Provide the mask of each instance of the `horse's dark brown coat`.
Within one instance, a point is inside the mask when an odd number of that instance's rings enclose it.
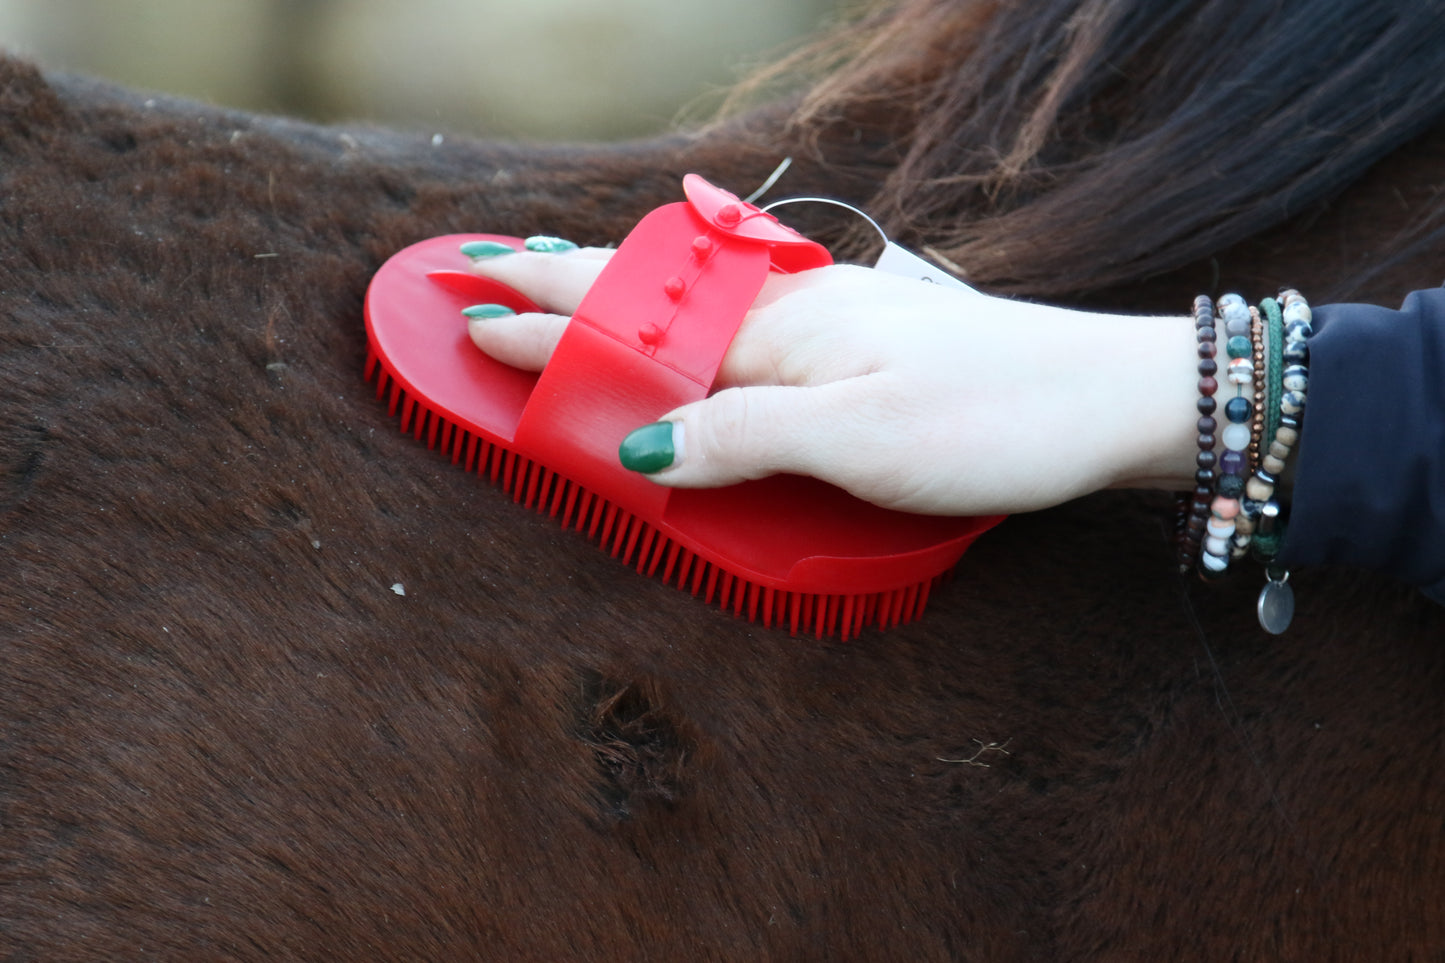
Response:
[[[5,63],[0,72],[0,959],[53,961],[131,959],[1303,960],[1436,958],[1445,944],[1445,616],[1403,588],[1351,573],[1299,573],[1300,616],[1288,636],[1272,640],[1252,624],[1252,578],[1207,593],[1174,580],[1156,498],[1109,494],[1008,523],[976,545],[920,624],[840,645],[767,632],[634,574],[398,433],[361,379],[363,289],[380,260],[407,242],[448,231],[555,232],[594,242],[614,240],[693,168],[745,190],[774,162],[721,136],[580,154],[323,129],[143,98]],[[1378,199],[1431,187],[1398,171],[1318,221],[1310,244],[1286,231],[1221,260],[1234,278],[1322,279],[1369,254],[1337,247],[1352,217],[1402,218]],[[1382,301],[1440,277],[1440,265],[1409,264],[1379,282]],[[1165,304],[1203,284],[1198,270],[1158,283]],[[793,190],[835,190],[821,170],[800,164]]]

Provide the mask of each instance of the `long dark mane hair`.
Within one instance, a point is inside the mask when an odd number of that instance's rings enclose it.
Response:
[[[850,135],[878,145],[861,168],[849,170],[846,152],[826,158],[842,174],[875,179],[868,207],[894,235],[928,249],[992,289],[1047,296],[1076,293],[1136,280],[1197,260],[1275,226],[1327,199],[1441,116],[1445,96],[1445,4],[1427,0],[904,0],[872,9],[745,84],[739,97],[754,95],[783,78],[815,77],[791,113],[793,133],[816,145]],[[1396,248],[1433,238],[1438,211],[1426,212]]]

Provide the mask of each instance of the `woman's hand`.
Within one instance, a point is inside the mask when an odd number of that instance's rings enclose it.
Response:
[[[642,426],[623,444],[623,463],[670,487],[713,487],[784,471],[815,476],[884,507],[934,514],[1011,513],[1043,508],[1107,486],[1190,487],[1194,466],[1194,337],[1189,319],[1100,315],[989,297],[858,267],[833,266],[793,275],[770,275],[722,362],[714,395],[664,414],[657,425]],[[475,318],[469,326],[479,349],[512,366],[540,370],[611,251],[586,249],[561,254],[520,253],[476,259],[474,270],[526,294],[550,313]]]

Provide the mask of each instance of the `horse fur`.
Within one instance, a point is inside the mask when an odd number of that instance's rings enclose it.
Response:
[[[1253,578],[1205,591],[1173,577],[1159,497],[1111,492],[1007,523],[974,546],[918,624],[840,644],[764,630],[636,574],[400,433],[362,378],[364,286],[384,257],[420,237],[465,230],[617,241],[645,210],[674,198],[686,169],[746,192],[790,146],[763,114],[757,138],[721,131],[602,150],[521,148],[303,125],[136,94],[3,61],[0,68],[0,956],[7,960],[1211,960],[1429,959],[1445,945],[1444,615],[1412,592],[1371,575],[1299,572],[1297,624],[1278,640],[1253,627]],[[1288,277],[1303,287],[1367,256],[1368,239],[1344,230],[1369,216],[1378,237],[1408,216],[1377,198],[1430,191],[1442,141],[1431,139],[1313,219],[1308,240],[1292,225],[1217,258],[1232,277]],[[1214,267],[1204,263],[1132,290],[1136,306],[1182,305]],[[825,152],[801,157],[787,190],[857,196],[861,183],[830,179]],[[1377,278],[1381,300],[1440,277],[1439,258],[1411,261]]]

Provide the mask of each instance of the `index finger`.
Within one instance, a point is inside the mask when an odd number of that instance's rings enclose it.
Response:
[[[603,248],[585,248],[563,253],[518,252],[474,259],[471,268],[474,273],[502,283],[524,295],[550,313],[568,315],[574,312],[615,251]]]

